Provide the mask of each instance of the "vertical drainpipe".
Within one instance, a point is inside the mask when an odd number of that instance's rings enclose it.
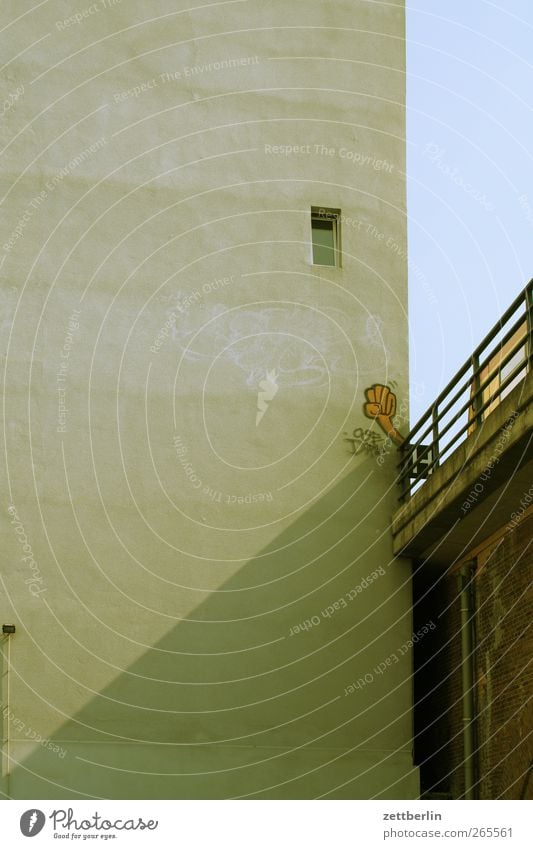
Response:
[[[1,766],[2,778],[5,782],[6,795],[9,797],[10,749],[10,723],[9,719],[10,705],[10,636],[2,634],[2,668],[1,672],[3,681],[2,686],[5,682],[5,701],[3,708],[1,720],[2,728],[2,762]]]
[[[461,566],[459,578],[460,586],[461,618],[461,648],[462,692],[463,735],[464,763],[464,799],[474,799],[475,770],[474,755],[475,748],[474,695],[474,610],[473,579],[475,561],[469,561]]]
[[[11,679],[11,635],[7,635],[7,668],[6,672],[7,676],[7,707],[8,711],[7,722],[7,738],[6,742],[7,756],[7,777],[6,775],[7,792],[8,798],[10,794],[10,787],[11,757],[11,753],[10,749],[11,745],[11,723],[10,719],[11,697],[10,689]]]
[[[11,680],[11,636],[15,633],[16,629],[14,625],[4,625],[2,627],[2,637],[3,645],[7,645],[7,650],[5,653],[2,645],[2,667],[2,675],[6,680],[6,700],[4,710],[2,714],[2,760],[1,769],[2,777],[5,778],[6,794],[10,799],[11,747],[11,722],[10,718],[11,712],[11,694],[10,690]],[[4,730],[4,718],[5,722],[6,735],[4,740],[3,734]]]

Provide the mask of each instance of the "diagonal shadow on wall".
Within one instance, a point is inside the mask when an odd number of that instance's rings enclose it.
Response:
[[[329,792],[331,798],[417,798],[417,774],[411,769],[411,659],[407,652],[381,676],[371,671],[398,649],[411,633],[410,567],[405,561],[393,561],[389,526],[377,518],[393,511],[395,492],[388,494],[387,510],[372,510],[386,489],[374,460],[367,459],[285,530],[259,556],[252,559],[214,593],[60,727],[49,741],[67,754],[27,742],[13,742],[11,775],[6,793],[10,798],[230,798],[249,795],[259,798],[313,798]],[[348,685],[367,674],[364,686],[346,696]],[[296,626],[308,620],[307,627],[295,634]],[[30,683],[39,694],[39,680]],[[55,702],[61,708],[60,689]],[[362,586],[373,571],[375,578]],[[95,661],[87,650],[87,663]]]

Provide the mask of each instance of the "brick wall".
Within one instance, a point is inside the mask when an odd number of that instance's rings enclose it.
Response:
[[[478,766],[479,770],[479,794],[481,798],[496,798],[515,799],[520,797],[529,765],[533,758],[533,664],[533,558],[532,554],[533,516],[531,512],[493,548],[485,561],[480,558],[476,583],[477,609],[476,624],[478,649],[476,655],[477,707],[479,740]],[[530,780],[527,798],[533,798],[533,780]]]
[[[533,562],[531,541],[533,537],[533,512],[524,516],[516,527],[507,531],[474,557],[477,563],[474,583],[476,651],[474,663],[477,743],[476,759],[477,777],[476,795],[483,799],[519,799],[527,785],[526,798],[533,799],[533,778],[527,783],[527,772],[533,758],[533,667],[525,668],[533,655]],[[457,573],[454,569],[443,575],[432,574],[422,567],[414,577],[415,609],[415,628],[417,619],[432,618],[439,624],[431,639],[419,646],[415,654],[416,741],[415,754],[421,769],[422,787],[428,795],[441,794],[460,799],[464,792],[463,763],[460,603]]]

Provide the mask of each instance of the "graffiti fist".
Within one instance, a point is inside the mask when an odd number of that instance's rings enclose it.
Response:
[[[392,419],[396,411],[396,397],[389,387],[379,384],[375,384],[365,391],[367,402],[364,409],[365,415],[369,418],[374,418],[382,416]]]
[[[399,445],[403,443],[403,438],[396,430],[393,424],[392,419],[396,412],[396,396],[387,385],[375,384],[365,390],[365,395],[367,400],[364,406],[364,413],[368,418],[375,419],[386,434]]]

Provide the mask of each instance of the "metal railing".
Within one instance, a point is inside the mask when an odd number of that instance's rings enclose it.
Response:
[[[475,431],[513,388],[524,378],[532,366],[533,358],[532,332],[533,326],[533,280],[531,280],[414,427],[407,436],[401,450],[402,457],[399,467],[400,501],[406,501],[423,482],[452,452],[469,435]]]

